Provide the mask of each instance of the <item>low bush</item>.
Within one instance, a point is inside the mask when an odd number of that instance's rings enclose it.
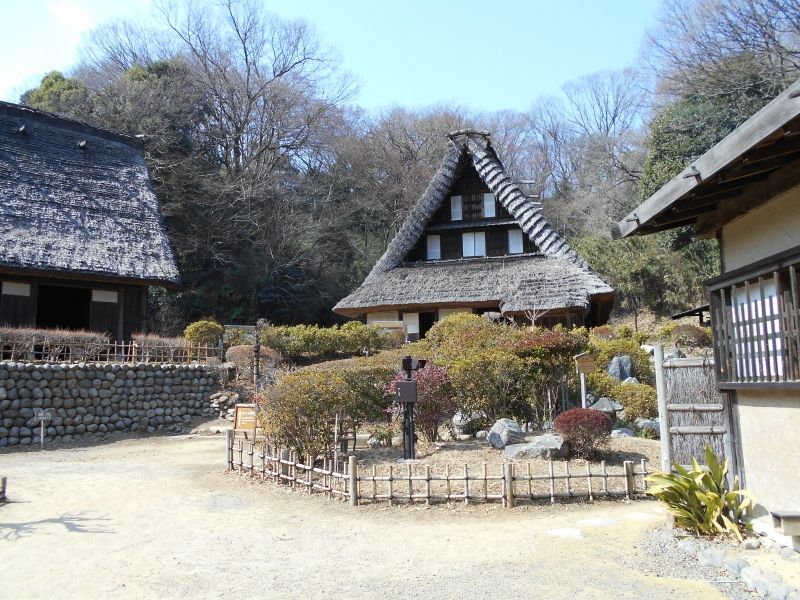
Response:
[[[679,324],[672,322],[666,324],[659,328],[657,335],[660,340],[665,341],[669,341],[672,339],[672,335]]]
[[[168,337],[151,334],[134,333],[131,338],[136,342],[137,348],[137,354],[147,361],[164,362],[175,362],[179,360],[184,356],[186,344],[185,338],[179,337]]]
[[[598,448],[608,442],[612,428],[611,419],[605,414],[597,410],[576,408],[564,412],[557,417],[554,422],[556,432],[564,438],[569,443],[572,450],[577,456],[588,458],[595,454]]]
[[[209,346],[218,346],[223,338],[224,332],[224,327],[212,319],[204,319],[192,323],[185,328],[184,333],[184,337],[187,342],[194,345]]]
[[[696,347],[707,347],[711,346],[712,340],[711,332],[709,328],[705,328],[689,324],[680,324],[672,332],[671,339],[675,345],[685,347],[689,346]]]
[[[419,343],[426,348],[436,364],[447,366],[466,355],[486,350],[510,350],[513,346],[517,337],[522,333],[521,329],[506,325],[494,324],[482,316],[468,313],[456,313],[436,322],[426,335],[424,340]]]
[[[622,325],[617,327],[615,333],[617,338],[628,339],[632,339],[634,335],[634,331],[632,327],[628,325]]]
[[[493,422],[500,418],[511,417],[526,421],[530,420],[531,405],[530,396],[532,389],[531,371],[523,359],[510,352],[501,350],[478,350],[457,359],[450,365],[448,372],[461,401],[462,411],[483,413],[489,422]]]
[[[656,391],[653,387],[643,384],[619,384],[611,391],[611,397],[624,407],[624,412],[626,420],[632,422],[641,417],[650,419],[658,417],[658,408]]]
[[[741,529],[751,527],[743,523],[743,519],[751,512],[754,503],[752,495],[746,490],[740,488],[738,476],[734,478],[733,485],[729,488],[727,482],[728,463],[727,458],[721,466],[719,459],[707,444],[705,450],[706,466],[701,466],[695,458],[692,459],[692,469],[688,470],[673,462],[674,473],[657,473],[645,477],[650,486],[646,492],[665,503],[670,513],[674,515],[679,526],[704,535],[726,534],[735,536],[738,540],[742,541]]]
[[[254,341],[254,334],[238,328],[232,327],[225,327],[223,341],[227,347],[231,347],[243,345],[253,345]]]
[[[99,354],[107,350],[107,346],[111,341],[107,334],[80,330],[49,329],[0,327],[0,358],[8,360],[24,360],[29,359],[53,361],[62,360],[69,354],[75,358],[80,357],[84,360],[95,360]]]
[[[369,326],[357,321],[352,321],[342,326],[320,327],[316,325],[270,326],[264,329],[261,334],[262,343],[276,350],[283,356],[294,361],[301,359],[328,359],[340,356],[358,356],[365,349],[371,353],[400,346],[402,342],[395,333],[373,326]]]
[[[252,345],[237,345],[227,349],[225,355],[227,361],[234,363],[236,370],[236,378],[239,380],[252,383],[254,359]],[[260,359],[260,370],[263,375],[268,371],[276,369],[281,364],[281,358],[278,352],[272,349],[262,346],[259,353]]]
[[[438,441],[440,427],[454,416],[460,405],[448,375],[447,369],[433,365],[426,365],[426,367],[414,373],[412,377],[417,383],[417,402],[414,407],[414,419],[419,432],[430,442]],[[393,398],[396,392],[396,383],[405,379],[405,373],[398,373],[389,385],[387,391]]]

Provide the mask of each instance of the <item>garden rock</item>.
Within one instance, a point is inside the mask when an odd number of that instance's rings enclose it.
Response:
[[[624,381],[632,376],[632,368],[633,364],[630,356],[625,355],[621,356],[616,356],[612,358],[606,370],[607,370],[608,374],[620,381]]]
[[[616,428],[611,431],[611,437],[614,438],[630,437],[634,437],[634,432],[627,428],[622,427],[620,428]]]
[[[782,582],[777,582],[773,583],[769,583],[766,588],[767,596],[770,600],[786,600],[788,595],[795,591],[795,588]]]
[[[719,568],[723,566],[726,552],[724,549],[711,548],[698,553],[697,557],[700,564],[704,566],[716,567]]]
[[[660,433],[660,424],[658,419],[649,419],[642,417],[637,417],[634,422],[635,427],[641,430],[649,430],[655,433]]]
[[[570,457],[570,448],[568,443],[560,436],[552,434],[537,436],[531,441],[527,443],[514,444],[506,446],[503,452],[503,457],[508,460],[539,459],[564,459]]]
[[[760,540],[756,539],[746,539],[742,544],[743,548],[747,550],[755,550],[760,548],[761,544]]]
[[[479,440],[485,440],[488,436],[489,431],[483,430],[479,430],[481,431],[476,432],[475,437]]]
[[[734,575],[738,576],[741,572],[743,568],[744,568],[750,565],[746,560],[739,558],[729,558],[723,561],[723,565],[728,572]]]
[[[497,421],[492,427],[487,435],[487,439],[494,448],[502,449],[509,445],[518,444],[524,442],[524,434],[519,425],[512,419],[505,418]]]
[[[468,432],[472,423],[484,417],[481,413],[477,412],[464,413],[459,411],[452,417],[452,423],[456,434],[462,434]]]
[[[635,377],[631,376],[622,381],[623,384],[637,384],[640,382]]]

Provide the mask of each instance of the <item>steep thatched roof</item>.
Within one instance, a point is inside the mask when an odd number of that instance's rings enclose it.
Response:
[[[156,197],[150,183],[140,140],[10,103],[0,102],[0,267],[29,272],[43,272],[171,285],[178,283],[180,278]]]
[[[439,169],[384,253],[360,287],[333,308],[338,313],[352,316],[370,310],[430,305],[472,305],[499,306],[503,312],[517,313],[532,309],[548,309],[589,306],[592,295],[613,294],[612,290],[548,223],[537,205],[530,201],[510,179],[490,143],[488,131],[462,130],[450,134],[451,144]],[[481,258],[413,264],[404,264],[404,259],[423,235],[428,222],[443,202],[459,173],[465,159],[470,162],[489,189],[539,250],[539,254],[498,258]]]

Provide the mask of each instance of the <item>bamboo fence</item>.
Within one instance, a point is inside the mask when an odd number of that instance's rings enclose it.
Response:
[[[386,502],[390,505],[403,503],[499,503],[509,508],[522,502],[547,501],[553,503],[566,499],[589,500],[618,497],[631,499],[646,492],[645,476],[649,474],[645,458],[637,465],[632,461],[625,461],[622,466],[610,467],[603,461],[598,465],[587,462],[584,469],[576,469],[567,462],[548,461],[546,472],[536,472],[530,463],[522,464],[506,463],[490,466],[485,463],[478,469],[465,464],[433,468],[429,465],[407,463],[382,467],[362,468],[353,454],[344,460],[337,456],[312,460],[308,457],[300,457],[288,450],[276,448],[265,441],[250,441],[236,438],[230,431],[226,439],[226,458],[228,469],[250,477],[282,483],[309,493],[323,493],[327,496],[349,501],[353,506]]]
[[[72,343],[50,342],[45,338],[35,343],[8,340],[0,338],[0,360],[8,360],[47,363],[66,363],[93,362],[127,364],[144,363],[164,363],[177,364],[204,363],[211,359],[224,359],[224,350],[222,346],[187,344],[179,346],[146,344],[142,345],[134,341],[130,342],[86,343],[78,342]]]

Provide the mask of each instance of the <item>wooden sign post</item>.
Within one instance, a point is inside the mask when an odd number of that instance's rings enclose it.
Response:
[[[246,439],[251,439],[250,436],[255,439],[257,423],[257,406],[254,404],[236,404],[234,415],[234,435],[237,433],[242,433]]]
[[[576,370],[580,377],[581,389],[581,404],[582,408],[587,408],[586,389],[586,374],[593,372],[597,369],[595,358],[587,352],[585,352],[578,355],[574,356],[576,366]]]

